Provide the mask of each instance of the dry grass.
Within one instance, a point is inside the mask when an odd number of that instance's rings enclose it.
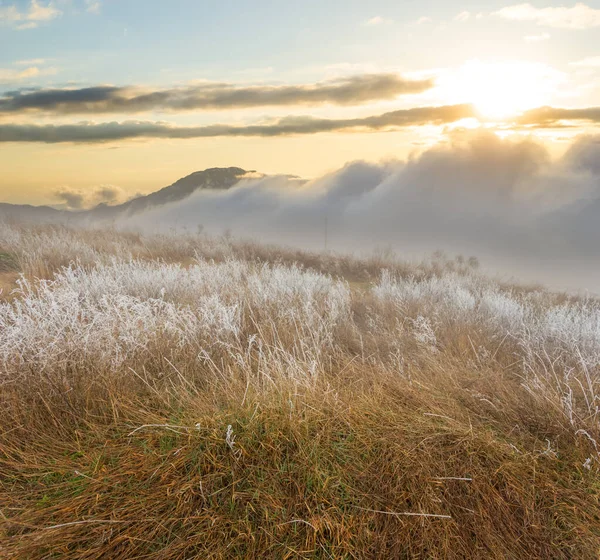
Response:
[[[74,262],[88,266],[110,261],[112,257],[151,260],[188,265],[199,257],[217,262],[233,259],[249,262],[290,265],[294,265],[325,274],[342,277],[347,281],[363,285],[378,280],[382,269],[391,270],[397,276],[422,278],[447,272],[466,273],[478,267],[477,259],[465,259],[460,256],[452,260],[441,252],[437,253],[428,261],[409,263],[400,259],[391,251],[379,251],[365,258],[329,253],[317,253],[235,239],[228,236],[216,237],[180,233],[149,235],[105,229],[81,229],[76,232],[62,225],[24,226],[16,224],[0,224],[0,252],[9,256],[28,277],[49,278],[57,270]]]
[[[144,237],[139,234],[0,227],[0,250],[14,255],[28,282],[0,307],[0,558],[337,558],[597,558],[600,553],[600,501],[598,399],[600,348],[600,305],[538,290],[497,285],[475,273],[468,263],[440,258],[415,266],[383,255],[366,261],[332,255],[314,255],[223,239],[189,236]]]

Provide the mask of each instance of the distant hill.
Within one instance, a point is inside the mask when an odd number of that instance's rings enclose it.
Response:
[[[111,218],[125,214],[133,215],[151,208],[160,206],[184,199],[198,190],[217,189],[228,189],[235,185],[247,172],[243,169],[236,167],[227,168],[211,168],[193,173],[180,179],[171,185],[150,194],[136,198],[122,204],[114,206],[101,205],[84,213],[93,219],[98,218],[102,219]]]
[[[73,211],[59,210],[46,206],[14,205],[0,202],[0,218],[11,218],[28,221],[60,223],[70,222],[111,220],[124,215],[133,215],[154,207],[161,206],[184,199],[198,190],[212,189],[211,190],[228,189],[238,183],[241,178],[249,172],[237,167],[211,168],[193,173],[180,179],[172,184],[148,195],[138,197],[119,205],[111,206],[103,204],[89,210],[81,211]]]
[[[0,203],[0,219],[7,220],[13,219],[21,221],[41,222],[46,223],[62,223],[69,220],[70,215],[75,213],[55,209],[48,206],[16,205],[5,203]]]

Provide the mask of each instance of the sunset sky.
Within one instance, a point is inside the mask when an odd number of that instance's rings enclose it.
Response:
[[[388,0],[302,0],[160,1],[148,0],[0,0],[0,202],[58,205],[57,193],[70,189],[83,193],[108,187],[122,199],[156,190],[193,171],[216,166],[236,166],[266,172],[314,177],[355,160],[378,161],[410,157],[446,140],[459,129],[487,128],[501,137],[532,137],[546,145],[553,158],[561,156],[578,136],[596,133],[600,122],[600,1],[573,3],[426,0],[401,2]]]

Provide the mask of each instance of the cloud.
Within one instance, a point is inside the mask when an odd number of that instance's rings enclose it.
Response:
[[[541,33],[543,34],[532,35],[528,35],[524,37],[524,40],[529,43],[534,43],[546,41],[550,39],[550,34],[546,33]]]
[[[514,121],[519,124],[530,125],[547,127],[559,124],[564,121],[584,121],[595,124],[600,123],[600,107],[570,108],[540,107],[525,112]]]
[[[114,204],[123,198],[123,192],[121,188],[113,185],[103,185],[97,188],[95,193],[95,197],[98,203],[110,204]]]
[[[470,12],[468,11],[462,11],[456,16],[454,18],[455,21],[464,22],[468,21],[472,16]]]
[[[65,189],[60,189],[54,192],[54,196],[63,203],[69,209],[82,209],[84,204],[84,195],[79,192],[75,192]]]
[[[5,83],[13,83],[29,79],[30,78],[46,75],[53,75],[58,71],[54,68],[48,68],[40,69],[37,65],[22,69],[4,69],[0,68],[0,84]]]
[[[35,66],[44,65],[46,61],[47,60],[40,58],[35,59],[21,60],[14,62],[14,65],[21,66]]]
[[[22,124],[0,124],[0,142],[33,142],[54,143],[67,142],[86,143],[105,142],[139,138],[166,138],[177,139],[246,136],[271,137],[290,135],[302,135],[326,132],[353,131],[370,131],[417,126],[428,124],[439,125],[453,122],[474,116],[474,109],[469,105],[455,105],[451,106],[423,107],[395,111],[373,116],[358,118],[334,119],[288,116],[266,124],[240,126],[221,124],[198,126],[176,126],[161,122],[135,121],[111,122],[98,124],[86,122],[74,124],[50,125]]]
[[[393,20],[379,16],[375,16],[364,22],[368,26],[374,26],[385,25],[393,23]]]
[[[38,67],[31,67],[23,70],[9,69],[0,69],[0,83],[19,81],[27,78],[35,76],[40,73]]]
[[[14,5],[4,6],[0,6],[0,24],[9,25],[19,30],[35,28],[41,22],[49,21],[56,18],[62,14],[60,10],[54,7],[53,3],[42,4],[37,0],[31,0],[29,7],[26,11],[21,11]]]
[[[86,7],[86,11],[90,13],[97,14],[99,14],[101,9],[101,2],[97,0],[85,0]]]
[[[592,57],[587,57],[582,60],[570,63],[572,66],[588,68],[600,68],[600,56],[596,56]]]
[[[524,3],[503,8],[493,13],[496,16],[515,21],[532,22],[538,25],[547,27],[580,30],[600,27],[600,9],[594,9],[582,3],[578,3],[572,7],[555,7],[537,8],[528,3]]]
[[[218,233],[229,227],[235,234],[315,249],[323,249],[325,219],[328,224],[328,245],[335,250],[357,251],[389,246],[401,252],[429,252],[437,249],[478,255],[488,262],[504,262],[514,266],[513,273],[528,270],[539,279],[541,267],[553,267],[552,280],[568,281],[567,275],[580,286],[592,278],[581,271],[589,257],[600,258],[600,222],[597,218],[600,206],[600,137],[580,138],[561,159],[553,160],[544,147],[530,140],[502,140],[493,133],[479,131],[454,135],[446,145],[439,145],[407,161],[390,161],[380,164],[355,162],[333,173],[306,182],[275,176],[245,180],[227,191],[199,191],[182,201],[138,215],[123,217],[123,226],[153,229],[203,225],[207,231]]]
[[[377,100],[393,99],[400,95],[420,93],[432,88],[434,84],[431,79],[417,80],[407,79],[395,74],[365,74],[312,84],[277,86],[266,85],[244,86],[228,83],[207,82],[178,88],[158,90],[146,90],[134,87],[96,86],[77,89],[43,89],[35,91],[11,92],[0,99],[0,112],[44,111],[59,114],[137,113],[149,111],[185,111],[278,106],[331,104],[344,106],[357,105]]]
[[[97,123],[85,121],[73,124],[0,124],[0,142],[83,143],[98,143],[134,139],[182,139],[224,137],[272,137],[296,135],[306,135],[330,132],[368,132],[399,129],[427,125],[441,125],[455,123],[464,119],[483,119],[471,104],[417,107],[357,118],[332,119],[303,116],[288,116],[264,123],[244,125],[214,124],[198,126],[181,126],[159,121],[129,121]],[[549,107],[539,107],[501,123],[506,127],[534,129],[539,128],[563,128],[573,121],[600,124],[600,107],[565,108]]]
[[[59,200],[64,208],[74,210],[80,210],[94,207],[100,204],[111,205],[118,204],[126,201],[130,198],[122,188],[114,185],[101,185],[89,190],[73,189],[69,187],[62,187],[54,192],[55,198]]]
[[[45,5],[41,5],[37,0],[31,0],[29,12],[25,14],[25,19],[32,21],[45,21],[53,19],[59,16],[61,13],[58,9],[54,8],[51,2],[49,2]]]

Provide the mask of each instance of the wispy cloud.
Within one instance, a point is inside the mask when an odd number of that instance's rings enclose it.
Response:
[[[36,67],[30,67],[22,70],[10,69],[0,69],[0,83],[18,81],[28,78],[36,76],[39,74],[39,69]]]
[[[600,68],[600,56],[594,56],[592,57],[588,57],[576,62],[571,63],[572,66],[587,68]]]
[[[365,22],[365,25],[370,26],[374,26],[387,25],[393,23],[393,20],[391,19],[380,16],[374,16]]]
[[[472,15],[469,11],[462,11],[456,16],[454,18],[455,21],[464,22],[469,21],[467,20],[471,19]]]
[[[550,34],[546,33],[541,33],[543,34],[532,35],[528,35],[524,37],[524,40],[529,43],[534,43],[546,41],[550,39]]]
[[[101,2],[98,0],[85,0],[86,7],[86,11],[87,11],[94,14],[99,14],[101,9]]]
[[[33,66],[31,65],[37,66],[45,64],[46,60],[41,58],[36,58],[38,59],[19,60],[14,62],[14,65],[21,66]]]
[[[175,126],[163,122],[131,121],[102,123],[98,124],[86,122],[74,124],[50,125],[22,124],[0,124],[0,142],[29,142],[58,143],[65,142],[86,143],[105,142],[139,138],[163,138],[178,139],[245,136],[270,137],[293,135],[303,135],[327,132],[354,131],[374,131],[426,125],[427,124],[440,125],[454,122],[474,116],[474,109],[469,105],[452,105],[454,106],[421,107],[390,112],[379,115],[360,118],[338,119],[328,119],[291,116],[282,118],[267,124],[239,126],[223,124],[217,124],[201,126]]]
[[[600,9],[595,9],[582,3],[578,3],[572,7],[567,7],[563,6],[557,7],[536,8],[531,3],[524,3],[503,8],[493,13],[496,16],[515,21],[532,22],[538,25],[547,27],[579,30],[600,27]]]
[[[319,105],[326,104],[345,106],[358,105],[377,100],[391,100],[401,95],[420,93],[433,88],[433,80],[415,80],[404,78],[396,74],[366,74],[311,84],[277,86],[267,85],[245,86],[229,83],[207,82],[174,89],[152,90],[133,87],[99,86],[76,89],[43,89],[35,91],[11,92],[0,99],[0,113],[11,113],[33,111],[41,111],[58,114],[138,113],[149,111],[183,111],[245,108],[267,106]]]
[[[14,5],[4,6],[0,6],[0,24],[9,25],[19,30],[35,28],[39,23],[51,20],[56,18],[62,14],[60,10],[54,7],[53,3],[42,4],[37,0],[31,0],[28,10],[20,11],[18,7]]]
[[[14,83],[23,81],[32,78],[47,75],[53,75],[57,72],[56,68],[43,68],[41,69],[37,66],[30,66],[23,69],[6,69],[0,68],[0,84],[7,83]]]

